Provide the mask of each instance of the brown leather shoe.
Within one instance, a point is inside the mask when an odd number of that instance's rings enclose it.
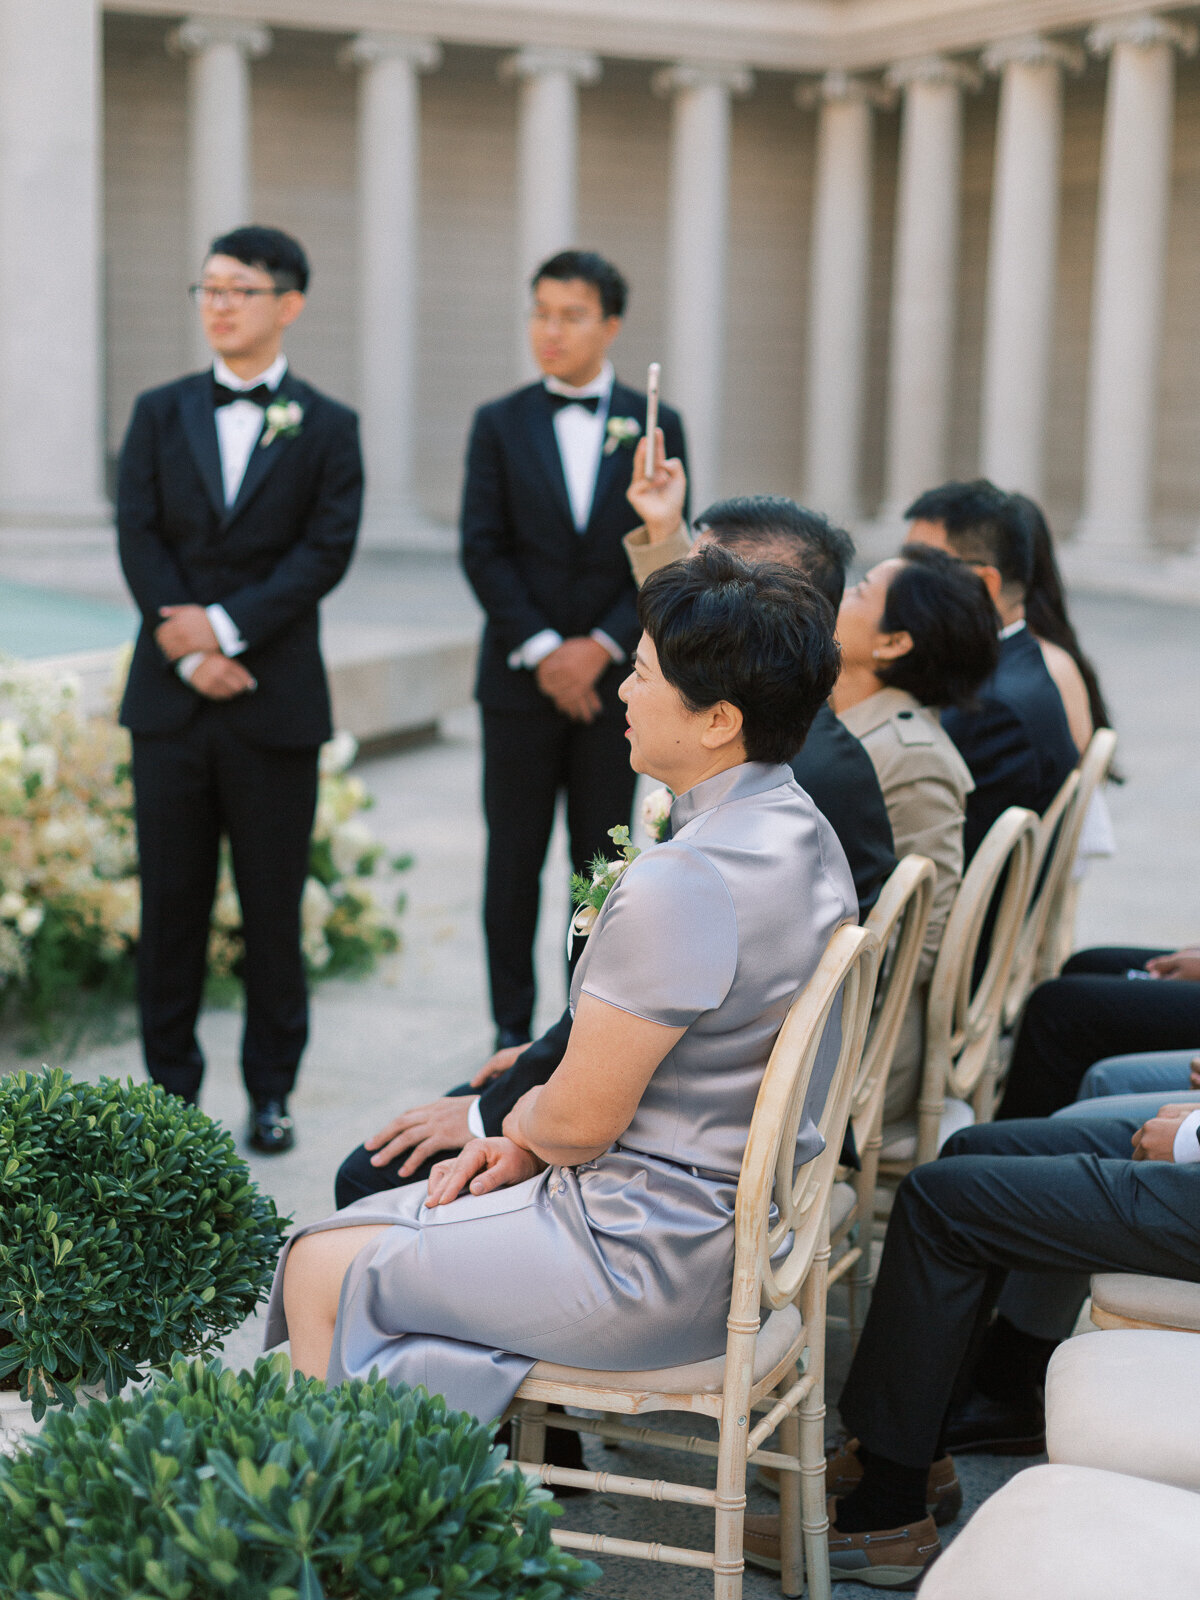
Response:
[[[932,1562],[940,1555],[941,1547],[932,1516],[902,1528],[851,1534],[840,1533],[834,1521],[837,1503],[831,1498],[828,1505],[830,1570],[833,1581],[850,1581],[898,1590],[914,1590]],[[744,1528],[744,1556],[747,1564],[777,1573],[781,1570],[778,1517],[746,1514]]]
[[[938,1527],[944,1526],[954,1521],[961,1512],[963,1496],[953,1459],[948,1455],[933,1463],[928,1476],[926,1492],[927,1510]],[[826,1493],[834,1497],[842,1497],[849,1494],[860,1482],[863,1470],[857,1453],[858,1439],[849,1439],[826,1453]],[[779,1494],[779,1475],[776,1469],[764,1466],[759,1469],[758,1480],[770,1493]]]

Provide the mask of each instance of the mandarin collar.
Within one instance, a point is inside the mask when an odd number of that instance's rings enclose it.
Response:
[[[746,762],[733,767],[695,785],[673,800],[670,813],[672,837],[676,837],[687,824],[722,805],[758,794],[795,780],[789,765],[758,762]]]

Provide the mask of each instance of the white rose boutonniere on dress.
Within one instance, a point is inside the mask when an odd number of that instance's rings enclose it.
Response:
[[[628,866],[642,852],[631,842],[628,826],[620,825],[607,831],[620,852],[619,859],[611,861],[598,854],[592,859],[590,879],[586,874],[574,873],[571,879],[571,899],[576,908],[568,927],[568,957],[576,937],[586,937],[590,932],[608,895]]]
[[[675,797],[670,789],[664,786],[647,795],[643,802],[641,810],[641,820],[649,836],[656,842],[663,842],[668,836],[671,806]]]
[[[264,428],[260,444],[262,448],[268,447],[278,437],[293,437],[300,433],[304,412],[299,403],[293,400],[277,399],[265,408]]]
[[[606,437],[603,452],[605,456],[611,455],[621,446],[632,447],[641,436],[642,427],[636,418],[611,416],[606,421]]]

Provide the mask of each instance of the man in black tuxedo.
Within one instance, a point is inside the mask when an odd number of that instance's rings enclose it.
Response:
[[[638,637],[636,593],[620,540],[637,522],[626,500],[635,440],[646,424],[646,397],[617,382],[606,354],[619,332],[628,290],[618,270],[595,253],[567,250],[541,265],[532,281],[531,346],[543,379],[482,407],[475,416],[468,452],[461,521],[463,568],[487,616],[476,686],[483,726],[484,806],[488,832],[484,917],[497,1048],[528,1042],[535,997],[533,946],[539,903],[539,882],[559,791],[565,791],[572,866],[584,872],[595,854],[612,850],[607,830],[630,819],[635,779],[629,764],[624,711],[616,695]],[[672,454],[684,455],[683,431],[677,414],[666,407],[659,415]]]
[[[298,242],[272,228],[246,227],[215,240],[194,293],[215,358],[213,368],[143,394],[136,404],[120,461],[117,515],[120,561],[142,619],[120,715],[133,737],[133,776],[142,891],[139,996],[146,1065],[154,1081],[194,1102],[204,1067],[194,1031],[205,979],[207,946],[222,834],[228,836],[244,924],[246,1009],[242,1063],[251,1102],[250,1143],[267,1154],[290,1149],[294,1138],[287,1102],[307,1038],[308,1008],[299,916],[316,798],[319,748],[331,735],[329,694],[319,647],[318,601],[341,580],[352,554],[361,509],[362,471],[355,414],[290,374],[281,349],[283,334],[302,312],[309,265]]]
[[[1040,815],[1048,807],[1078,759],[1061,697],[1046,667],[1037,640],[1024,623],[1025,594],[1032,576],[1033,548],[1028,526],[1011,508],[1009,497],[985,479],[967,483],[951,482],[920,496],[904,513],[911,521],[909,540],[940,548],[973,566],[987,586],[997,610],[1000,627],[1000,657],[994,674],[980,687],[975,710],[947,709],[941,720],[969,766],[976,785],[966,806],[965,855],[968,862],[993,823],[1009,806],[1027,807]]]

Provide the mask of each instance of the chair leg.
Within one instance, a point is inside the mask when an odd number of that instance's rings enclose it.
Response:
[[[530,1403],[527,1408],[514,1416],[513,1459],[532,1465],[540,1465],[544,1463],[546,1427],[542,1421],[547,1409],[546,1404]]]
[[[828,1544],[829,1525],[826,1502],[824,1432],[825,1412],[824,1389],[826,1325],[826,1285],[829,1251],[828,1243],[815,1258],[801,1293],[801,1308],[809,1340],[809,1369],[815,1380],[799,1411],[802,1517],[809,1600],[832,1600]]]
[[[780,1514],[781,1589],[784,1596],[797,1597],[802,1594],[804,1583],[804,1563],[802,1541],[801,1479],[799,1473],[782,1471],[779,1475]],[[800,1423],[796,1412],[791,1412],[779,1425],[779,1448],[781,1453],[800,1460]],[[780,1388],[785,1390],[798,1381],[799,1371],[793,1366],[781,1382]]]

